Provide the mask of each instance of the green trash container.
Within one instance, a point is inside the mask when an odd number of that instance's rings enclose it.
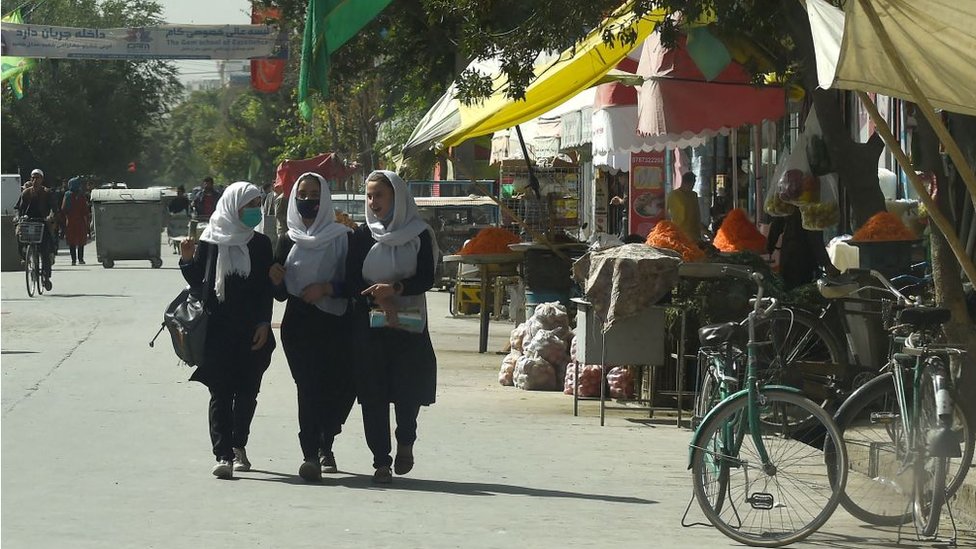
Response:
[[[158,268],[162,265],[161,252],[161,237],[163,222],[163,207],[161,201],[161,192],[157,189],[97,189],[92,191],[91,199],[93,214],[97,258],[104,268],[112,268],[117,260],[148,260],[153,268]]]

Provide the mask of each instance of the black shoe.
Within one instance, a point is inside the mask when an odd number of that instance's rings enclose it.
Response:
[[[50,278],[45,277],[43,280],[43,285],[46,291],[48,291],[52,290],[53,286],[50,280]]]
[[[85,265],[86,263],[83,259],[79,259],[81,260],[78,260],[78,263],[82,265]]]
[[[376,469],[372,478],[373,483],[380,484],[388,484],[392,483],[393,478],[391,470],[389,466],[383,466]]]
[[[71,264],[72,266],[76,266],[76,261],[74,260],[72,260]]]
[[[299,469],[299,476],[307,482],[313,483],[322,481],[321,471],[319,465],[316,461],[304,461]]]
[[[414,465],[414,458],[412,452],[412,445],[398,445],[397,452],[394,462],[394,470],[397,475],[404,475],[410,472]]]
[[[320,451],[320,457],[321,473],[336,473],[338,472],[336,460],[335,461],[334,453],[328,452]]]

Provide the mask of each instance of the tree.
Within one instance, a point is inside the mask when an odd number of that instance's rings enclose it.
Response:
[[[150,144],[146,138],[155,121],[163,115],[181,90],[174,67],[168,63],[155,61],[66,60],[42,60],[28,75],[28,85],[24,99],[14,100],[8,86],[3,89],[2,138],[2,168],[6,172],[42,167],[52,177],[69,177],[80,173],[97,174],[113,179],[133,179],[126,170],[130,162],[138,160]],[[161,24],[161,8],[157,2],[149,0],[109,0],[99,3],[94,0],[50,0],[41,3],[25,17],[26,21],[66,26],[89,27],[117,27]],[[4,2],[2,7],[5,12],[14,7],[15,2]]]

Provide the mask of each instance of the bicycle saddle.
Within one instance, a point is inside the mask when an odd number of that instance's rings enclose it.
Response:
[[[948,321],[951,317],[951,313],[949,309],[940,307],[910,307],[904,309],[899,312],[897,318],[900,323],[905,323],[917,328],[933,327],[941,325]]]
[[[841,277],[833,279],[827,278],[822,278],[817,281],[817,287],[822,296],[827,299],[838,299],[846,297],[860,288],[858,283],[848,278]]]
[[[738,331],[739,327],[738,323],[731,322],[728,323],[708,325],[699,329],[699,339],[702,347],[716,347],[728,342],[735,336]]]

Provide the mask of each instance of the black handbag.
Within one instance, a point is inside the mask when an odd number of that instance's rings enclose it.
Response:
[[[213,246],[208,251],[208,255],[204,277],[202,295],[200,299],[192,295],[188,286],[166,307],[161,328],[148,346],[153,347],[156,338],[165,328],[169,331],[175,353],[181,361],[190,366],[199,366],[203,363],[209,313],[205,307],[210,290],[209,279],[215,253]]]

